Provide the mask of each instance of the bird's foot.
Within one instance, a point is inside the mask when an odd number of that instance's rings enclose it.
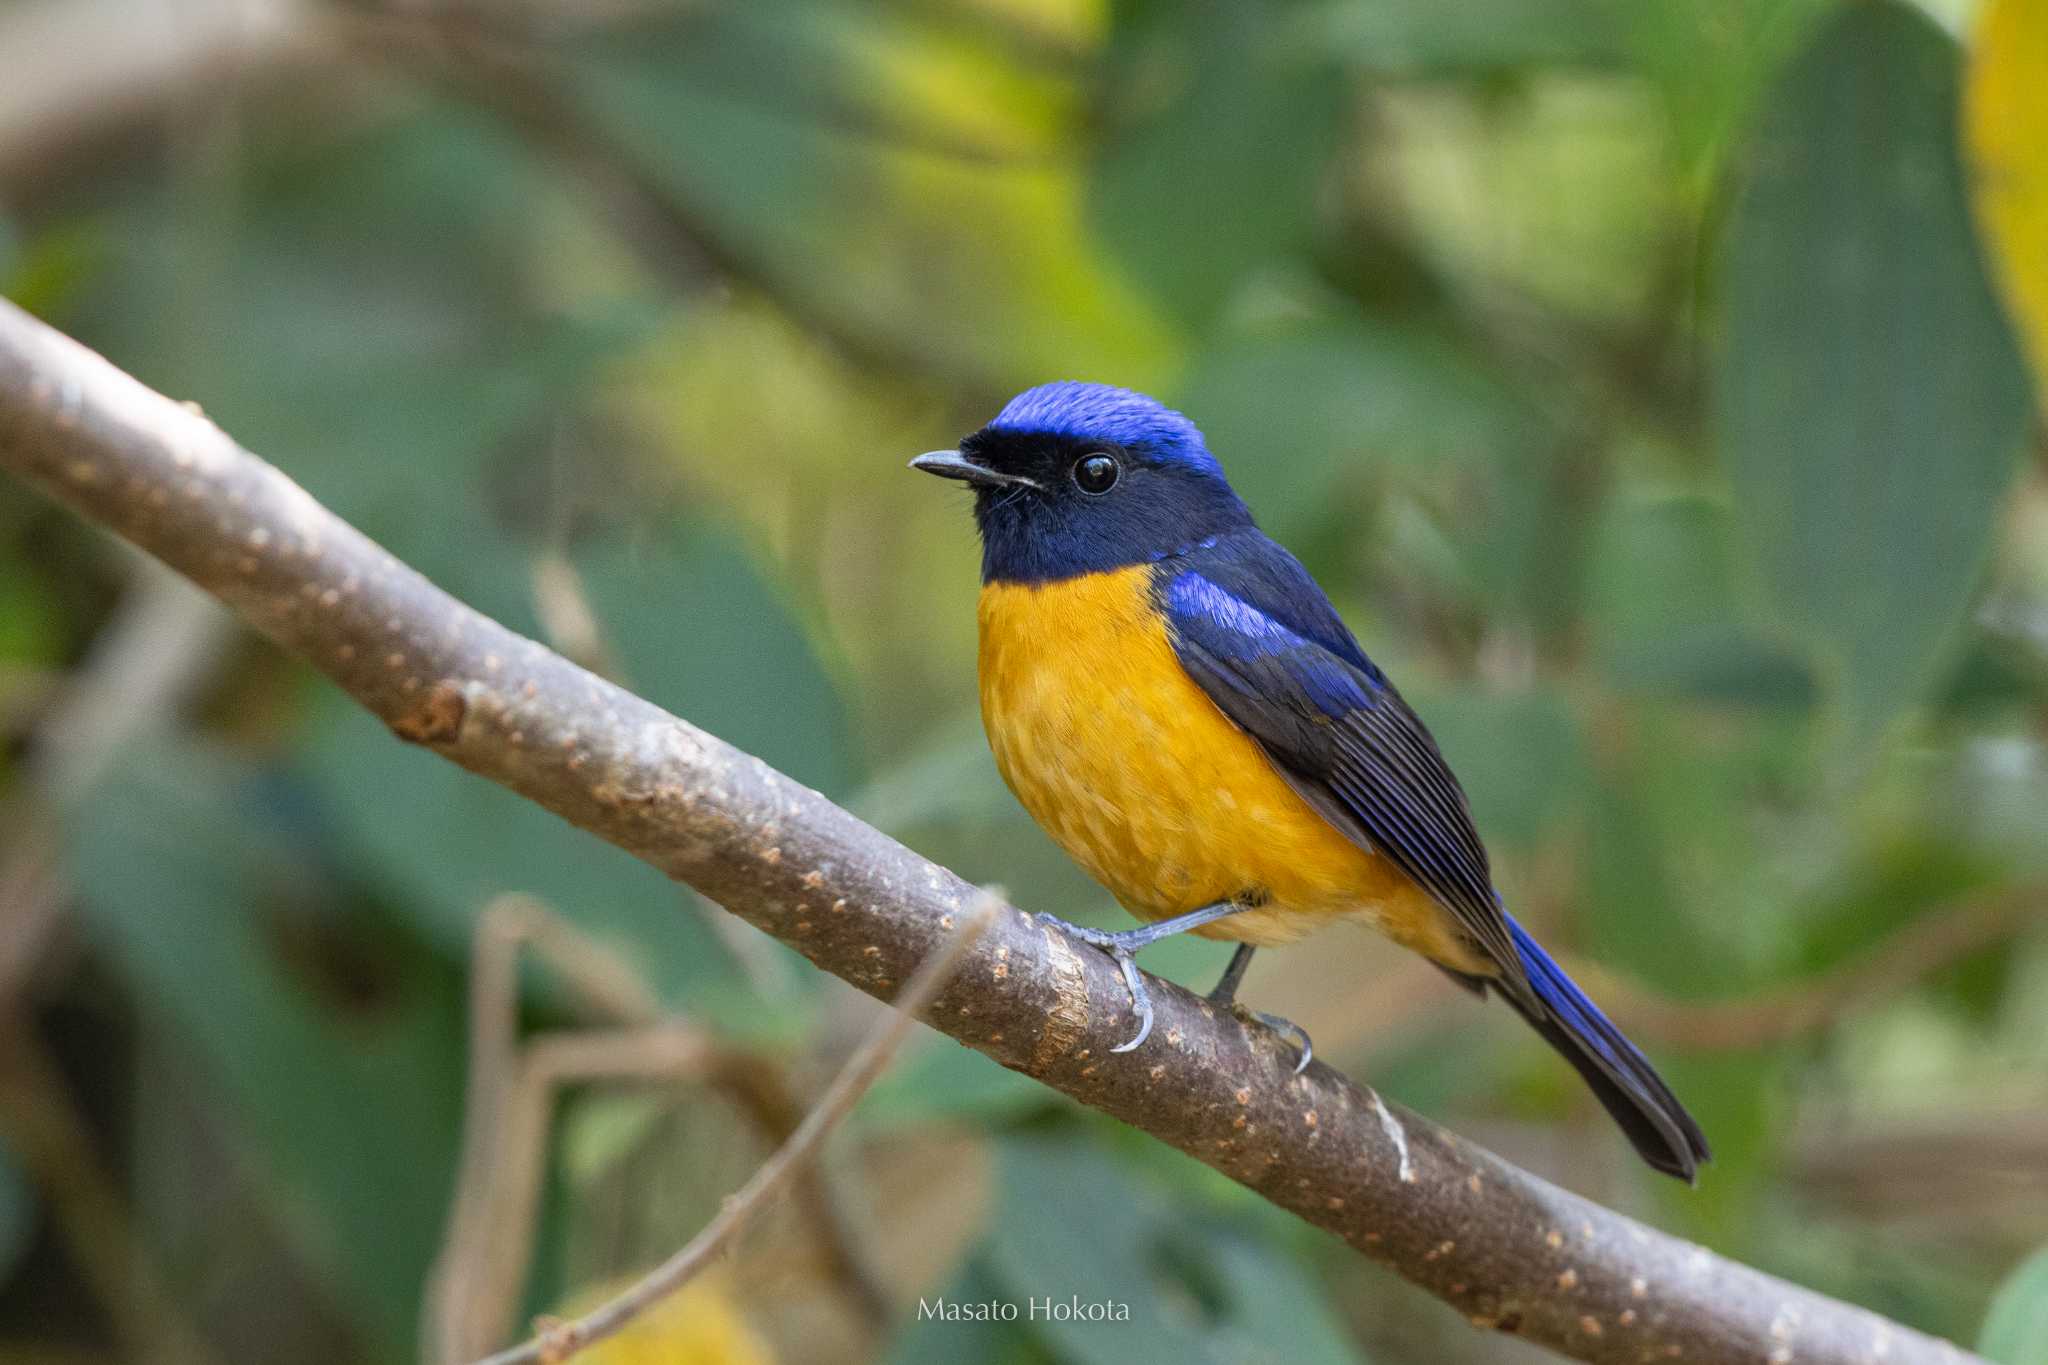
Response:
[[[1156,936],[1143,929],[1120,932],[1111,932],[1074,924],[1042,911],[1035,917],[1042,923],[1059,929],[1103,951],[1117,963],[1130,995],[1132,1008],[1138,1022],[1138,1031],[1129,1041],[1110,1049],[1117,1054],[1135,1050],[1149,1037],[1154,1021],[1153,1009],[1134,958],[1135,950],[1155,940]]]
[[[1250,1009],[1242,1005],[1237,1005],[1232,1008],[1240,1016],[1256,1020],[1272,1031],[1292,1040],[1297,1047],[1299,1055],[1292,1074],[1299,1075],[1309,1066],[1314,1056],[1312,1039],[1303,1027],[1283,1017]]]

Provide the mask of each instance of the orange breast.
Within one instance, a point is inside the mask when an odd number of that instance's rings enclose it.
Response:
[[[1390,863],[1346,839],[1288,787],[1253,741],[1222,714],[1179,665],[1149,593],[1150,567],[1138,567],[1043,585],[991,584],[981,594],[979,674],[983,720],[999,770],[1024,806],[1062,847],[1136,916],[1157,920],[1261,888],[1267,904],[1198,931],[1206,936],[1272,945],[1298,938],[1340,915],[1363,918],[1395,939],[1439,958],[1463,959],[1440,908]]]

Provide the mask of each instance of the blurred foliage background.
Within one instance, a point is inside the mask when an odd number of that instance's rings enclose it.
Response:
[[[1664,1065],[1718,1152],[1697,1191],[1646,1175],[1572,1076],[1524,1028],[1362,934],[1260,960],[1245,997],[1303,1022],[1331,1061],[1542,1173],[1725,1252],[2020,1363],[2047,1359],[2048,1171],[2048,484],[2035,411],[2048,350],[2048,8],[2028,0],[675,0],[8,0],[0,5],[0,290],[219,422],[441,584],[816,786],[931,856],[1040,910],[1118,921],[1001,789],[973,714],[974,543],[963,501],[902,463],[977,426],[1016,388],[1069,376],[1153,389],[1198,420],[1267,528],[1299,551],[1435,730],[1470,791],[1510,901]],[[384,732],[195,595],[19,488],[0,493],[0,1361],[462,1359],[647,1264],[696,1230],[845,1051],[874,1006],[655,874]],[[1488,1335],[1194,1164],[926,1034],[856,1114],[825,1179],[677,1307],[595,1358],[724,1362],[1531,1361],[1536,1351]],[[917,1298],[1125,1300],[1130,1324],[916,1322]],[[1207,987],[1224,947],[1166,944],[1147,966]],[[466,1082],[481,1113],[522,1113],[524,1145],[462,1138]],[[459,1185],[499,1214],[465,1233]]]

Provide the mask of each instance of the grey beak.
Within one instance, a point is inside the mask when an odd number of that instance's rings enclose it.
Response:
[[[1017,485],[1038,488],[1037,482],[1018,475],[1008,474],[971,461],[956,450],[943,450],[921,454],[909,462],[910,468],[942,477],[964,481],[977,486],[994,487]]]

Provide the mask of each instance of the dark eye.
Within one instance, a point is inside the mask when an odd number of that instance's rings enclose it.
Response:
[[[1100,451],[1083,456],[1074,464],[1072,475],[1074,482],[1085,494],[1098,495],[1106,492],[1117,482],[1121,469],[1113,457]]]

